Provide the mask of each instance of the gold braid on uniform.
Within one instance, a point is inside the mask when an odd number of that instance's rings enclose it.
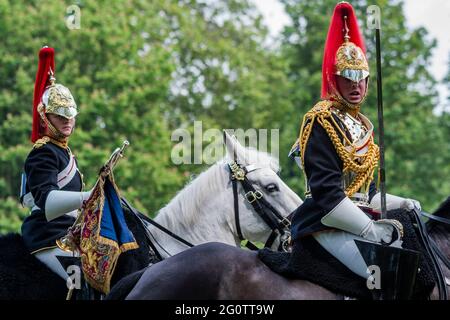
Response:
[[[371,136],[368,146],[368,150],[365,154],[360,156],[356,154],[356,149],[349,151],[345,148],[336,130],[336,128],[349,146],[353,144],[347,137],[335,120],[330,110],[333,102],[325,100],[318,103],[304,116],[299,137],[299,142],[302,162],[304,167],[304,155],[307,143],[311,133],[314,122],[316,121],[325,129],[333,144],[339,156],[343,163],[343,172],[351,171],[357,174],[352,183],[345,189],[345,194],[349,197],[358,191],[364,184],[369,185],[373,179],[373,174],[379,159],[379,149]],[[306,172],[305,177],[306,180]]]
[[[56,145],[64,149],[67,149],[68,147],[68,139],[59,140],[51,137],[49,136],[43,136],[43,137],[37,140],[36,141],[33,146],[33,148],[39,148],[46,144],[46,143],[51,142]]]

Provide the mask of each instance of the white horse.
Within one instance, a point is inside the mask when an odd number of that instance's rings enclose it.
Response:
[[[154,220],[180,237],[195,245],[214,241],[239,246],[241,242],[238,235],[235,217],[233,191],[228,164],[235,159],[242,167],[253,168],[246,176],[254,187],[262,193],[264,198],[285,218],[303,202],[298,195],[285,184],[277,174],[279,170],[278,161],[267,153],[244,147],[234,138],[224,131],[224,141],[228,155],[223,159],[206,170],[184,188],[164,207],[160,210]],[[245,192],[239,184],[238,187],[239,220],[242,236],[250,241],[265,242],[271,233],[271,229],[256,212],[244,196]],[[163,258],[174,255],[189,248],[189,247],[152,225],[146,224],[152,236],[156,247]],[[279,245],[277,240],[272,247]]]

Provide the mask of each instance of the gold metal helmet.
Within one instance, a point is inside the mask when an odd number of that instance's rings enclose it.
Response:
[[[72,119],[78,114],[77,107],[76,103],[69,89],[63,85],[55,83],[55,78],[51,74],[50,80],[50,84],[43,93],[41,103],[38,108],[39,112],[56,114],[64,117],[68,119]]]
[[[34,89],[33,100],[33,117],[31,139],[33,143],[47,135],[46,128],[51,131],[53,138],[62,141],[67,141],[67,137],[56,129],[45,115],[50,114],[55,114],[63,117],[67,119],[74,119],[78,113],[75,101],[69,89],[61,84],[56,84],[54,75],[55,69],[54,49],[50,47],[44,46],[39,52],[39,60]]]
[[[349,79],[354,82],[358,82],[368,77],[369,75],[369,68],[368,63],[362,49],[346,39],[346,40],[342,46],[340,46],[336,54],[336,70],[335,74],[345,78]]]
[[[336,83],[336,75],[346,78],[357,83],[369,76],[369,66],[365,54],[366,53],[364,39],[359,29],[358,22],[353,7],[347,2],[340,2],[335,7],[329,28],[325,44],[322,71],[322,91],[321,95],[322,99],[328,99],[339,94]]]

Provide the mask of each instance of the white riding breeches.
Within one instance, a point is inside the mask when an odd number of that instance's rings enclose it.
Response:
[[[323,248],[336,258],[354,273],[366,279],[371,275],[367,271],[367,266],[354,241],[356,239],[366,241],[368,241],[363,238],[347,232],[336,230],[329,230],[315,233],[313,236]]]
[[[51,248],[53,249],[48,249],[40,251],[34,254],[35,257],[43,263],[55,273],[57,274],[66,281],[68,277],[68,273],[66,271],[60,263],[56,256],[68,256],[72,257],[74,253],[64,251],[59,248]]]

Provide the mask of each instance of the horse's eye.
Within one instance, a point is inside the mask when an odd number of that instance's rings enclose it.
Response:
[[[272,183],[268,184],[265,188],[269,193],[273,193],[274,192],[279,191],[279,190],[278,186],[274,183]]]

